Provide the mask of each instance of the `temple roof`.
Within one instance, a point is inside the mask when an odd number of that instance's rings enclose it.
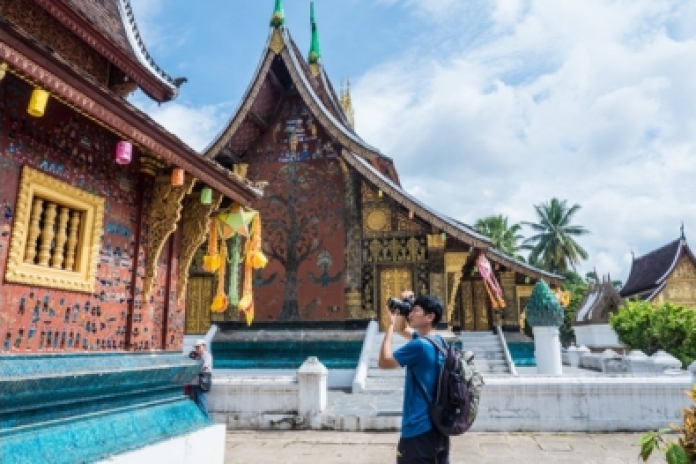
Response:
[[[278,76],[287,72],[289,80],[300,95],[305,104],[310,108],[321,126],[342,145],[360,156],[369,159],[376,157],[390,159],[383,156],[378,149],[369,145],[354,132],[342,110],[339,100],[324,70],[320,66],[319,74],[315,77],[286,28],[281,26],[271,30],[264,53],[251,81],[238,107],[228,123],[203,152],[205,156],[213,158],[222,153],[226,147],[234,152],[238,132],[262,132],[273,108],[261,108],[265,95],[287,91],[290,87],[285,87]],[[253,135],[245,135],[248,141],[253,140]],[[245,147],[237,145],[237,149],[241,150]]]
[[[238,107],[228,123],[203,152],[206,157],[228,156],[234,159],[240,157],[268,128],[275,109],[273,102],[285,92],[296,90],[324,130],[342,146],[341,157],[360,174],[397,202],[437,229],[468,245],[482,249],[490,260],[534,278],[542,278],[555,283],[563,282],[563,277],[540,270],[512,258],[491,248],[490,240],[470,227],[435,211],[407,192],[399,184],[398,175],[391,159],[361,139],[352,128],[343,110],[338,97],[321,63],[321,56],[316,63],[307,63],[284,25],[284,18],[276,5],[270,34],[262,57],[250,83]]]
[[[166,162],[182,167],[190,174],[241,204],[249,205],[253,199],[263,195],[262,188],[228,170],[211,160],[204,158],[197,152],[130,103],[118,97],[105,88],[92,76],[83,72],[77,65],[58,54],[47,45],[34,39],[28,32],[0,16],[0,31],[4,39],[0,44],[0,58],[9,64],[8,71],[31,83],[37,82],[64,104],[92,119],[98,124],[125,137],[137,147],[155,154]]]
[[[619,307],[623,304],[623,300],[609,278],[608,277],[600,283],[593,284],[587,291],[576,313],[573,325],[606,324],[609,320],[609,315],[617,312]]]
[[[634,258],[632,264],[628,279],[620,292],[621,297],[636,297],[643,299],[651,300],[665,284],[668,278],[675,268],[680,258],[686,253],[696,264],[696,258],[688,246],[686,240],[683,236],[639,258]]]
[[[565,279],[561,276],[538,269],[525,263],[520,262],[496,249],[491,247],[491,242],[489,238],[479,233],[469,226],[440,213],[420,201],[379,171],[368,161],[345,150],[342,153],[342,158],[359,173],[390,197],[422,219],[438,229],[466,244],[485,250],[485,254],[490,261],[501,264],[511,269],[526,275],[556,283],[561,283]]]
[[[178,93],[178,88],[186,79],[174,79],[158,66],[149,53],[139,32],[129,0],[66,0],[55,2],[47,0],[36,0],[57,19],[117,66],[138,84],[142,90],[152,98],[160,102],[172,100]]]

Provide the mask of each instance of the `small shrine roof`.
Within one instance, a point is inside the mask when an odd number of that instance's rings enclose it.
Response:
[[[608,323],[609,315],[615,313],[622,304],[623,300],[608,277],[600,283],[593,284],[588,290],[576,313],[575,319],[573,325],[604,324]]]
[[[634,257],[627,282],[619,293],[623,297],[636,297],[649,300],[660,291],[657,291],[662,287],[684,253],[688,254],[695,263],[696,259],[683,236],[671,242],[638,258]]]

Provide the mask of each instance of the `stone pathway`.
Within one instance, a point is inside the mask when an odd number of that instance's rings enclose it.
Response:
[[[639,434],[579,434],[501,433],[470,433],[453,439],[450,460],[452,464],[502,463],[507,462],[541,464],[615,464],[642,463],[639,457]],[[363,433],[320,431],[271,431],[267,432],[253,431],[233,431],[227,433],[226,464],[289,463],[331,464],[336,463],[367,464],[395,463],[395,445],[398,440],[398,433]],[[667,462],[658,455],[654,455],[648,462],[653,464]]]

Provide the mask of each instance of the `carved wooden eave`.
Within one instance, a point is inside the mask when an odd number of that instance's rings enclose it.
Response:
[[[155,178],[152,196],[152,201],[149,214],[148,253],[142,292],[144,303],[148,300],[157,271],[160,254],[169,236],[174,232],[181,217],[182,203],[185,196],[191,193],[196,179],[187,175],[183,186],[177,187],[171,185],[171,176],[159,176]]]
[[[187,287],[190,265],[196,252],[205,241],[210,227],[212,213],[219,208],[223,198],[220,194],[215,193],[210,204],[206,205],[201,203],[199,196],[195,195],[188,195],[184,200],[181,224],[182,230],[182,235],[177,273],[177,301],[180,302],[185,295],[185,291]]]
[[[130,55],[124,50],[114,43],[77,11],[67,1],[43,0],[34,0],[65,26],[129,76],[149,95],[158,102],[163,102],[171,100],[177,95],[178,89],[172,82],[167,82],[162,75],[157,75],[150,67],[139,61],[136,54],[139,50],[134,50],[134,55]],[[119,0],[119,9],[124,8]]]
[[[61,57],[37,42],[10,23],[0,17],[0,32],[3,40],[0,44],[0,58],[8,64],[8,71],[33,85],[39,86],[50,92],[51,96],[110,131],[131,142],[142,152],[152,153],[168,164],[177,166],[234,201],[247,206],[256,198],[262,195],[261,191],[213,161],[203,157],[127,102],[105,89],[90,77],[81,72]]]
[[[298,57],[289,34],[285,28],[273,29],[267,42],[266,50],[242,99],[239,106],[228,124],[203,152],[205,157],[212,158],[218,155],[234,136],[241,125],[247,118],[251,118],[250,113],[256,98],[265,80],[270,79],[273,84],[274,77],[270,75],[273,60],[277,55],[282,59],[301,98],[308,107],[318,122],[333,139],[347,149],[367,159],[372,159],[376,157],[383,157],[379,150],[367,144],[361,139],[329,110],[318,95],[302,67],[301,61],[302,57]]]
[[[491,262],[500,264],[511,270],[513,270],[521,274],[537,279],[545,280],[547,283],[555,285],[560,285],[565,281],[565,277],[542,270],[516,260],[506,255],[495,249],[488,249],[485,253],[486,256]]]

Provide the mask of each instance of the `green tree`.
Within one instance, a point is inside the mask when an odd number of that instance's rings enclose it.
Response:
[[[659,350],[663,350],[680,360],[685,368],[696,359],[696,309],[674,304],[667,302],[657,305],[644,301],[630,301],[616,313],[610,316],[610,326],[615,330],[620,341],[631,349],[640,349],[650,356]]]
[[[570,301],[568,305],[564,310],[564,321],[559,329],[561,342],[564,346],[568,346],[575,338],[575,334],[572,325],[580,305],[588,289],[588,283],[584,280],[575,272],[571,270],[564,274],[565,280],[561,288],[566,291],[570,291]]]
[[[478,219],[475,224],[475,228],[483,235],[490,238],[494,247],[503,253],[513,258],[525,262],[524,257],[518,253],[523,249],[519,242],[524,238],[520,233],[521,225],[517,224],[508,225],[508,216],[497,215]]]
[[[537,234],[524,240],[524,247],[531,250],[528,258],[530,263],[538,263],[543,268],[551,272],[562,274],[571,269],[575,270],[577,264],[588,257],[587,252],[576,242],[575,238],[590,233],[585,227],[571,224],[574,215],[580,210],[582,206],[576,204],[568,208],[565,200],[560,200],[553,197],[549,202],[534,206],[538,217],[538,223],[525,222],[521,223],[529,227]]]

